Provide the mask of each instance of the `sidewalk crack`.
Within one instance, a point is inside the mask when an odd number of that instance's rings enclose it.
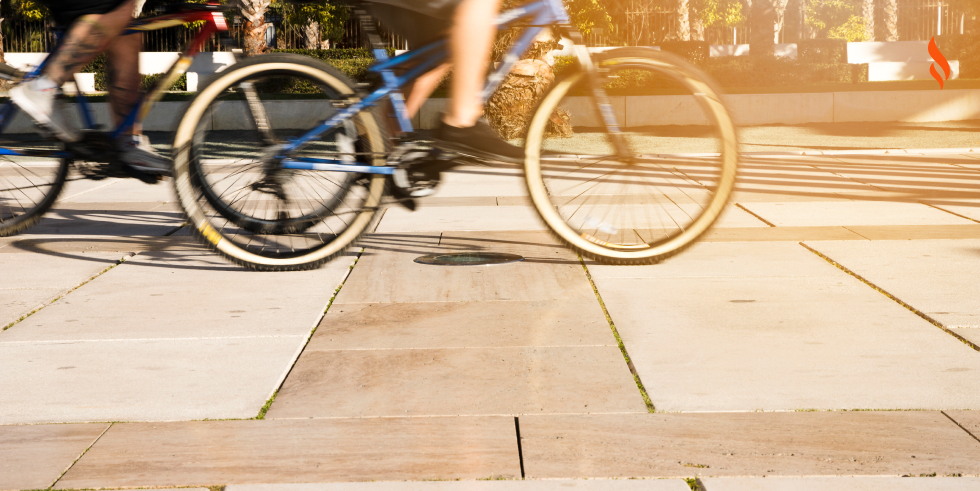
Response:
[[[626,362],[649,413],[654,413],[656,410],[629,355],[620,335],[599,292],[595,283],[583,259],[579,255],[579,260],[601,308],[616,340],[618,346]]]
[[[514,419],[516,434],[517,442],[517,446],[522,480],[525,479],[525,469],[522,449],[522,445],[520,429],[519,424],[519,417],[515,415]]]

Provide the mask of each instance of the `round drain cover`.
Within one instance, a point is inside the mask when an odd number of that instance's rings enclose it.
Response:
[[[460,265],[464,266],[469,265],[482,265],[499,264],[520,261],[524,259],[522,256],[512,254],[484,252],[472,253],[436,254],[421,256],[413,260],[417,263],[432,265],[449,265],[453,266]]]

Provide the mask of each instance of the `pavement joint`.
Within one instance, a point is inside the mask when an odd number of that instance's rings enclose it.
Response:
[[[583,259],[579,256],[579,260],[592,289],[615,338],[618,346],[626,362],[649,413],[657,412],[655,406],[649,396],[635,367],[630,357],[623,341],[590,273]]]
[[[813,248],[803,242],[799,242],[799,244],[836,267],[892,300],[913,313],[952,336],[973,349],[980,352],[980,346],[961,336],[932,317],[919,310],[876,285],[869,280],[860,275]]]
[[[86,447],[71,464],[67,466],[64,470],[52,483],[47,489],[52,489],[80,459],[81,460],[84,456],[112,427],[115,423],[110,422],[108,426],[93,440],[91,444]]]
[[[516,433],[517,444],[518,454],[520,466],[521,475],[521,479],[525,479],[525,469],[520,431],[519,418],[518,416],[514,416],[515,429]]]
[[[106,273],[116,267],[122,264],[129,258],[134,257],[137,253],[132,253],[119,259],[116,263],[109,266],[98,273],[75,286],[68,289],[51,300],[46,302],[15,320],[0,328],[0,332],[6,331],[15,325],[23,321],[50,305],[58,301],[78,289]]]
[[[927,206],[953,215],[958,217],[978,223],[980,223],[980,221],[952,211],[924,202],[919,203]]]
[[[776,227],[776,225],[770,222],[763,218],[759,215],[746,208],[746,207],[739,203],[734,203],[734,205],[758,219],[770,227]]]
[[[307,347],[318,328],[320,323],[332,305],[364,252],[362,247],[349,267],[346,274],[334,291],[326,306],[314,323],[312,328],[307,335],[302,345],[297,351],[289,365],[275,385],[275,389],[254,419],[259,420],[264,420],[266,415],[270,409],[283,385],[291,372]]]
[[[980,438],[965,427],[944,411],[939,411],[969,435],[980,443]]]

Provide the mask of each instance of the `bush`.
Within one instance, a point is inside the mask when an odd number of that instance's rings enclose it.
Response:
[[[367,58],[374,58],[372,51],[365,48],[353,48],[349,49],[273,49],[268,51],[276,53],[289,53],[307,56],[321,60],[343,60]],[[388,47],[388,56],[394,56],[394,49]]]
[[[725,87],[773,87],[820,83],[842,83],[868,81],[868,65],[852,65],[845,63],[810,63],[791,60],[775,59],[756,59],[749,57],[735,57],[710,60],[701,67]]]
[[[662,41],[660,45],[661,50],[676,54],[687,60],[697,64],[703,63],[710,58],[710,44],[704,41]]]
[[[960,62],[960,78],[980,78],[980,35],[974,34],[937,35],[935,39],[939,49],[948,60],[956,60]]]
[[[798,58],[801,62],[808,63],[833,64],[847,63],[847,41],[840,39],[820,39],[818,40],[805,40],[797,42],[798,52]]]

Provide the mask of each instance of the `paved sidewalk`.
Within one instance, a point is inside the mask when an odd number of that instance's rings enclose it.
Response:
[[[149,186],[134,181],[72,182],[53,213],[28,235],[0,239],[0,371],[0,490],[50,488],[227,487],[227,491],[329,491],[336,489],[531,489],[776,490],[980,490],[980,303],[974,295],[980,247],[980,158],[969,154],[911,154],[907,155],[759,156],[746,159],[737,196],[720,222],[699,245],[657,266],[611,267],[582,261],[552,240],[530,208],[516,168],[467,167],[448,174],[443,188],[414,214],[391,207],[359,251],[310,273],[253,273],[233,266],[190,241],[167,185]],[[411,261],[422,253],[480,251],[520,253],[524,262],[482,267],[429,267]]]

